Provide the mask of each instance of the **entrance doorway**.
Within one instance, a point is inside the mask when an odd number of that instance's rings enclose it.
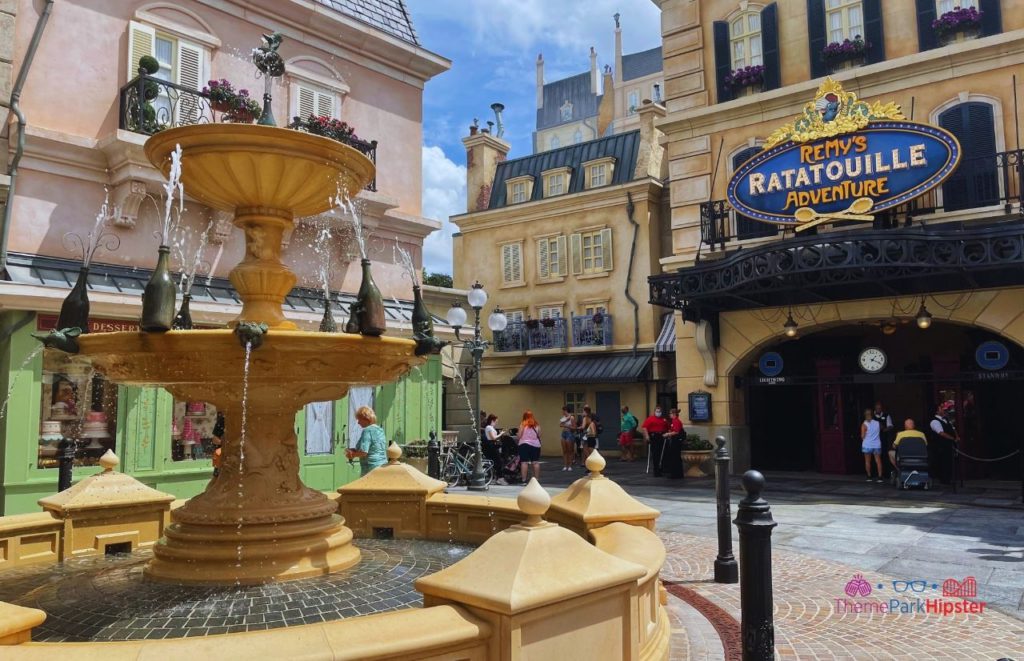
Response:
[[[885,440],[886,448],[907,417],[926,433],[939,402],[954,402],[954,421],[961,439],[960,452],[979,458],[999,458],[1021,448],[1022,435],[1012,415],[1024,400],[1024,349],[983,330],[935,322],[927,331],[907,323],[886,334],[875,324],[860,324],[825,330],[765,349],[780,354],[784,365],[782,373],[769,378],[759,373],[756,356],[746,378],[747,421],[750,429],[752,462],[759,469],[851,474],[863,471],[860,449],[860,427],[864,412],[880,400],[894,422],[895,432]],[[1019,479],[1019,457],[1000,462],[979,462],[962,457],[959,470],[966,479]],[[978,347],[995,340],[1007,349],[1009,359],[1001,369],[986,369],[975,360]],[[888,359],[885,370],[872,374],[860,369],[858,358],[862,350],[869,347],[881,349]]]

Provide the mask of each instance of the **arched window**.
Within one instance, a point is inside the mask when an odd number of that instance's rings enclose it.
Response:
[[[987,206],[997,204],[999,200],[999,183],[996,159],[997,149],[993,105],[978,100],[961,103],[946,110],[938,116],[938,124],[956,136],[962,148],[962,159],[958,169],[942,184],[943,208],[947,211]]]
[[[763,65],[761,35],[761,16],[759,12],[750,11],[741,14],[732,20],[730,24],[730,35],[731,61],[733,69],[756,65]]]
[[[777,235],[777,227],[769,223],[762,222],[737,213],[735,217],[736,223],[736,238],[740,240]],[[744,163],[762,150],[758,145],[743,150],[733,156],[732,161],[732,167],[733,173]]]
[[[574,134],[573,139],[574,144],[580,144],[583,140],[583,135],[581,129],[577,128]]]
[[[847,39],[853,40],[856,36],[865,36],[863,7],[861,0],[826,0],[826,20],[828,39],[830,43],[842,42]]]
[[[555,149],[560,147],[560,139],[556,136],[551,136],[549,143],[549,149]]]

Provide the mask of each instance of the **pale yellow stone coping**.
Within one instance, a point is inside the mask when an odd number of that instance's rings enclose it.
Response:
[[[58,529],[62,526],[61,522],[56,520],[48,512],[37,512],[28,514],[12,515],[8,515],[0,517],[0,536],[3,536],[21,531],[28,531],[40,529]]]
[[[108,450],[99,461],[105,472],[90,476],[59,493],[40,499],[37,504],[58,517],[76,511],[106,509],[130,506],[155,505],[168,505],[175,500],[174,496],[154,489],[126,474],[113,472],[119,461],[112,451]]]
[[[615,482],[604,477],[600,472],[605,466],[605,459],[595,450],[587,460],[587,467],[591,474],[579,479],[552,499],[551,508],[557,512],[582,520],[586,525],[616,521],[625,521],[648,520],[652,522],[660,515],[659,511],[645,505],[631,496]]]
[[[455,494],[439,492],[431,496],[427,501],[427,507],[441,507],[468,508],[491,511],[498,511],[516,514],[522,514],[515,501],[511,498],[490,496],[486,497],[464,494]]]
[[[24,607],[0,601],[0,640],[21,632],[28,631],[44,622],[46,618],[45,612],[37,609]],[[10,648],[1,648],[0,658],[9,658],[8,653]]]
[[[640,565],[646,568],[646,574],[639,582],[643,582],[657,575],[661,571],[667,556],[665,546],[655,533],[645,528],[621,522],[615,522],[589,531],[596,547],[614,556]]]
[[[174,659],[215,659],[219,661],[267,659],[326,659],[360,661],[430,657],[435,654],[440,658],[478,658],[478,655],[454,654],[446,656],[445,651],[464,650],[488,639],[492,634],[492,627],[458,607],[445,605],[426,608],[409,609],[317,624],[282,628],[265,631],[163,640],[77,643],[28,643],[3,649],[0,657],[7,661],[62,661],[95,660],[112,661],[149,659],[163,661]],[[5,620],[4,611],[0,610],[0,623]]]
[[[447,483],[430,477],[410,465],[398,463],[390,463],[372,470],[366,475],[337,489],[342,498],[347,495],[383,493],[433,494],[441,491],[447,487]]]
[[[414,587],[425,596],[449,600],[507,615],[512,615],[637,580],[647,574],[645,567],[615,557],[593,546],[571,531],[540,519],[550,502],[550,497],[533,478],[517,499],[518,508],[527,515],[527,520],[495,534],[464,559],[440,571],[417,580]]]

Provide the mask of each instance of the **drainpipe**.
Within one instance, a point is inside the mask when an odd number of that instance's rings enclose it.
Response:
[[[11,93],[10,101],[2,104],[13,112],[17,119],[17,129],[16,148],[8,172],[10,178],[7,202],[5,203],[3,216],[0,222],[0,273],[6,273],[8,238],[19,164],[24,152],[25,142],[26,121],[20,106],[20,99],[22,90],[53,6],[54,0],[45,0],[45,4],[37,22],[23,62]]]
[[[636,357],[639,340],[639,304],[633,297],[630,292],[630,287],[638,237],[639,225],[634,218],[634,213],[635,207],[632,200],[631,193],[627,192],[627,218],[633,226],[633,235],[630,253],[625,290],[625,295],[632,305],[634,310],[634,341],[632,351],[634,357]]]

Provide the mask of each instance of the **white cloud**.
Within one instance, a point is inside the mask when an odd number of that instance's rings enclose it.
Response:
[[[449,221],[449,217],[466,212],[466,167],[457,164],[448,158],[439,146],[423,146],[422,151],[422,167],[423,175],[422,198],[422,213],[426,217],[438,220],[443,223],[442,228],[425,239],[423,256],[424,266],[428,271],[452,274],[452,234],[456,227]]]

